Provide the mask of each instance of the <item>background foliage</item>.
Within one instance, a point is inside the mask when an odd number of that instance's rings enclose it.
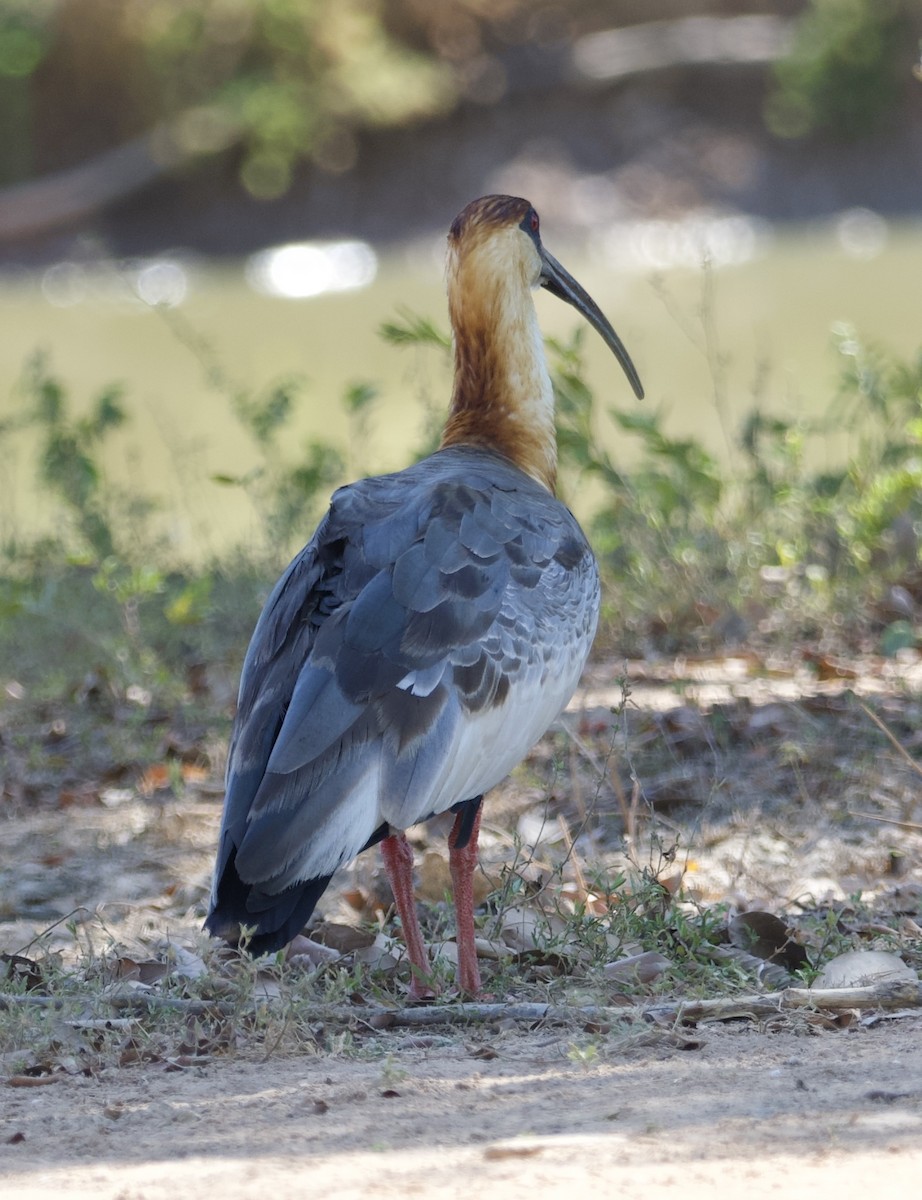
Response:
[[[566,343],[548,343],[558,405],[562,493],[593,476],[602,486],[590,531],[605,577],[605,620],[599,649],[625,656],[723,650],[746,641],[788,651],[803,641],[820,651],[881,651],[890,655],[919,641],[912,614],[922,598],[922,352],[904,361],[844,330],[836,346],[840,367],[839,395],[827,418],[819,421],[780,419],[752,409],[736,434],[739,468],[729,474],[699,440],[668,435],[660,413],[601,407],[584,377],[581,331]],[[259,603],[292,541],[306,536],[335,486],[349,480],[362,439],[362,424],[377,397],[373,385],[352,385],[341,398],[352,422],[350,470],[339,445],[317,440],[293,463],[278,451],[300,398],[297,386],[279,383],[257,397],[229,393],[228,408],[252,438],[254,467],[244,475],[219,475],[218,482],[253,494],[262,529],[261,546],[188,565],[175,562],[151,530],[145,501],[108,485],[99,454],[106,438],[127,419],[118,388],[103,386],[84,416],[76,416],[66,386],[46,357],[33,357],[23,375],[19,411],[0,433],[11,442],[31,436],[37,486],[55,491],[63,513],[54,538],[31,544],[7,539],[0,560],[0,647],[9,672],[52,692],[90,643],[120,685],[182,682],[190,656],[239,663]],[[448,354],[448,337],[424,317],[407,316],[386,324],[381,334],[397,347],[420,346],[437,355]],[[807,445],[841,429],[844,421],[860,431],[855,452],[833,472],[808,467]],[[599,447],[598,424],[612,420],[640,449],[628,471]]]
[[[610,27],[689,15],[687,5],[667,0],[652,4],[629,0],[545,0],[540,4],[509,0],[197,0],[0,0],[0,183],[10,183],[75,165],[161,125],[202,170],[217,153],[231,153],[245,189],[256,198],[271,199],[286,193],[299,163],[310,162],[337,173],[356,163],[358,131],[379,125],[405,125],[476,99],[479,103],[499,101],[527,48],[563,45],[584,34]],[[787,137],[821,130],[852,137],[874,128],[899,101],[922,28],[922,15],[912,0],[811,0],[806,4],[695,3],[695,13],[767,12],[800,15],[791,55],[777,68],[777,85],[768,107],[769,126]]]

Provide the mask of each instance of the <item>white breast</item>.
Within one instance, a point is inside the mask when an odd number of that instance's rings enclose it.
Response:
[[[577,646],[570,644],[543,669],[535,667],[513,682],[504,702],[476,713],[466,713],[458,724],[450,751],[446,754],[441,772],[426,796],[380,796],[380,817],[394,828],[405,829],[432,814],[445,811],[456,803],[482,795],[502,781],[525,756],[563,710],[576,687],[583,669],[594,632],[593,627]]]

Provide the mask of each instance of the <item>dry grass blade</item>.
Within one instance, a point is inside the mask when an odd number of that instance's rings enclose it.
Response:
[[[866,704],[856,697],[857,704],[865,714],[884,734],[907,764],[918,774],[922,777],[922,766],[907,751],[880,717]]]
[[[898,818],[889,817],[860,810],[854,809],[849,809],[849,815],[859,818],[889,825],[893,825],[905,830],[909,830],[918,831],[922,830],[922,824],[917,823]]]

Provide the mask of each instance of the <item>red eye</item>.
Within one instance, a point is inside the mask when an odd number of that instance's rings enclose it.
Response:
[[[529,208],[523,216],[518,227],[527,234],[537,243],[539,242],[539,216],[533,208]]]

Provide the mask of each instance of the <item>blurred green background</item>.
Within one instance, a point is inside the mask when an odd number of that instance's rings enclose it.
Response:
[[[193,557],[260,538],[263,515],[244,481],[258,459],[240,403],[279,386],[296,394],[277,453],[299,462],[317,439],[339,454],[342,475],[399,467],[417,451],[448,394],[448,361],[421,348],[402,355],[379,337],[378,328],[405,307],[445,324],[441,259],[445,228],[464,202],[493,189],[527,195],[543,214],[545,239],[608,312],[639,365],[651,406],[673,437],[694,435],[729,469],[739,455],[738,428],[752,406],[787,417],[821,417],[835,404],[846,330],[907,356],[920,345],[922,242],[922,86],[916,77],[922,8],[915,0],[785,0],[776,3],[613,0],[0,0],[0,422],[6,466],[0,489],[0,533],[9,542],[60,527],[59,498],[34,470],[41,434],[27,419],[30,357],[40,350],[78,419],[104,388],[116,384],[128,419],[98,444],[98,459],[112,485],[150,499],[149,518],[176,556]],[[587,376],[601,399],[633,404],[603,347],[586,339]],[[861,432],[850,425],[809,448],[817,469],[844,458]],[[638,452],[630,439],[600,418],[596,433],[612,455],[629,466]],[[576,322],[571,311],[540,298],[546,331],[565,338]],[[376,393],[359,423],[343,397],[366,385]],[[578,509],[595,495],[589,487],[570,496]]]

